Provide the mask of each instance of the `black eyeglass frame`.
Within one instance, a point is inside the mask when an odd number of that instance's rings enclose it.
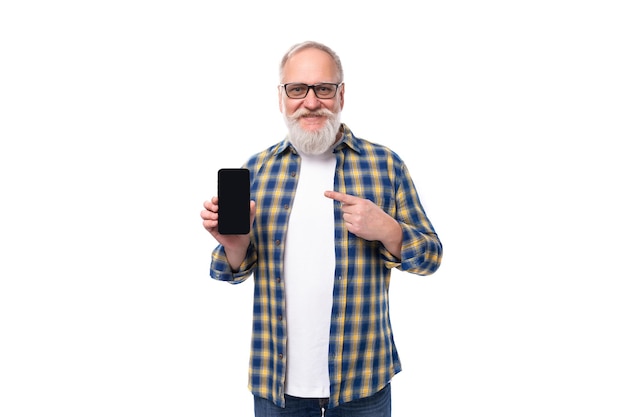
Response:
[[[343,82],[337,83],[329,83],[327,82],[310,85],[304,83],[298,82],[279,84],[279,87],[283,87],[284,91],[288,98],[295,99],[303,99],[307,97],[309,90],[313,89],[315,96],[319,99],[330,99],[335,98],[339,89]],[[287,86],[296,84],[308,87],[305,93],[302,97],[294,98],[290,96],[287,91]],[[324,86],[331,85],[335,87],[334,94],[330,97],[319,97],[317,92],[316,87]]]

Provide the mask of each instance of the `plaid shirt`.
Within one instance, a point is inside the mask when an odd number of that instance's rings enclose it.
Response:
[[[401,259],[396,259],[380,242],[364,240],[347,231],[343,221],[339,203],[335,201],[335,272],[329,348],[330,407],[372,395],[385,386],[401,368],[390,325],[388,289],[392,268],[421,275],[433,274],[441,263],[442,246],[423,209],[408,170],[400,158],[388,148],[354,137],[346,125],[342,125],[344,137],[334,151],[337,161],[334,183],[334,190],[371,200],[400,223],[403,235]],[[254,156],[243,166],[250,170],[252,199],[256,201],[256,214],[247,256],[237,273],[230,270],[222,245],[218,246],[212,253],[211,278],[237,284],[254,274],[253,324],[249,371],[249,388],[253,394],[273,401],[276,405],[284,407],[284,389],[287,345],[285,291],[282,278],[284,249],[289,216],[298,183],[300,158],[286,139]]]

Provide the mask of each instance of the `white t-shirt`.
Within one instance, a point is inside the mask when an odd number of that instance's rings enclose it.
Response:
[[[324,196],[324,190],[333,190],[336,161],[334,153],[330,151],[320,156],[302,155],[299,180],[289,221],[286,239],[284,266],[284,275],[286,294],[287,350],[286,363],[286,380],[285,393],[297,397],[320,398],[329,396],[328,351],[335,266],[333,200]]]

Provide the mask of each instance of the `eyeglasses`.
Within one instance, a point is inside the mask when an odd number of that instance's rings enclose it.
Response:
[[[342,83],[335,84],[333,83],[320,83],[312,85],[309,85],[305,83],[288,83],[279,85],[285,89],[287,97],[294,99],[301,99],[306,97],[311,88],[318,99],[329,99],[334,98],[337,92],[338,88]]]

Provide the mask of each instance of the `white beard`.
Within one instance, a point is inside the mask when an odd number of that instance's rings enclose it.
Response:
[[[321,109],[312,113],[302,109],[297,111],[291,116],[283,116],[288,129],[288,137],[293,146],[300,152],[310,155],[320,155],[327,151],[333,146],[337,139],[337,135],[341,124],[340,117],[340,112],[334,113],[326,109]],[[328,117],[322,129],[315,131],[308,131],[301,128],[298,121],[300,116],[312,114]]]

